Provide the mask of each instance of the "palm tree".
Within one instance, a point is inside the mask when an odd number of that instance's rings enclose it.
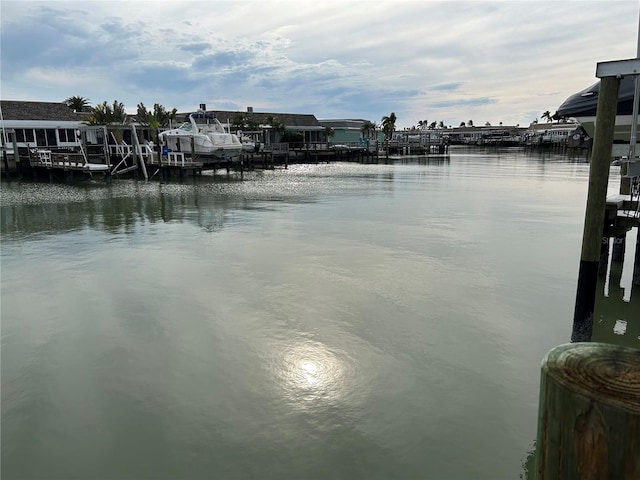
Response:
[[[64,103],[75,112],[83,112],[87,110],[90,105],[89,99],[79,96],[71,96],[64,100]]]
[[[114,99],[113,106],[109,105],[106,101],[91,108],[91,114],[88,120],[90,125],[124,124],[126,119],[126,112],[122,103]]]
[[[392,111],[389,116],[384,116],[381,121],[382,123],[382,128],[385,135],[385,139],[391,139],[395,130],[395,124],[397,120],[396,114]]]
[[[463,121],[462,121],[459,126],[460,127],[465,127],[466,125],[467,124]]]
[[[175,119],[178,110],[174,107],[171,111],[167,111],[164,106],[156,103],[154,106],[153,111],[148,111],[142,102],[137,107],[137,118],[139,123],[154,130],[158,128],[168,126],[171,120]]]
[[[378,126],[376,122],[372,122],[368,120],[366,120],[362,123],[362,127],[360,127],[360,131],[362,132],[362,136],[366,138],[370,138],[375,137],[376,131],[378,130]]]
[[[330,126],[325,126],[324,130],[326,138],[327,144],[327,148],[329,148],[329,139],[333,137],[335,134],[335,130]]]
[[[115,125],[115,128],[113,132],[114,137],[117,143],[121,142],[123,138],[123,133],[120,126],[124,124],[127,117],[123,103],[114,100],[113,106],[109,105],[106,101],[93,107],[90,110],[91,113],[86,122],[90,125]]]
[[[472,119],[471,121],[470,119],[467,123],[467,126],[472,127],[474,126],[473,123]]]
[[[361,131],[363,135],[363,137],[368,138],[370,137],[370,132],[375,129],[375,124],[369,120],[365,120],[362,125],[361,127]]]
[[[137,107],[137,121],[144,127],[146,127],[152,130],[155,141],[157,141],[157,132],[160,127],[165,127],[169,125],[170,121],[174,119],[177,113],[177,109],[175,108],[168,112],[165,107],[159,104],[154,104],[153,111],[148,111],[142,102]]]
[[[552,116],[550,112],[550,111],[546,110],[541,116],[542,119],[547,119],[547,123],[553,122],[552,121]]]

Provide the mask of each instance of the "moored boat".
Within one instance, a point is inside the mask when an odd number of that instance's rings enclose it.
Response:
[[[179,151],[187,153],[192,152],[206,159],[207,157],[216,160],[229,160],[239,156],[242,152],[243,146],[237,135],[227,132],[217,118],[204,112],[198,112],[187,117],[185,122],[178,127],[160,133],[159,138],[166,147],[174,151]],[[198,123],[195,118],[206,118],[206,124]]]
[[[559,107],[553,117],[554,119],[569,118],[575,118],[585,130],[589,136],[594,137],[596,115],[600,82],[598,82],[574,94],[567,98]],[[619,88],[617,109],[614,132],[614,143],[628,143],[630,139],[635,86],[634,85],[634,76],[628,76],[621,79]],[[640,98],[636,100],[640,102]]]

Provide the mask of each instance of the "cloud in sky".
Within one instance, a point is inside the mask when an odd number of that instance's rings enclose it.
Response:
[[[557,1],[505,1],[351,0],[316,2],[263,0],[259,1],[34,1],[3,0],[0,5],[1,97],[8,100],[59,101],[74,95],[86,97],[94,104],[118,99],[133,113],[138,103],[190,110],[205,102],[209,108],[245,111],[251,105],[255,111],[314,114],[318,118],[361,118],[376,121],[394,111],[400,127],[415,125],[420,120],[436,121],[455,126],[472,118],[475,124],[527,124],[547,110],[554,111],[567,96],[595,82],[595,63],[636,57],[639,7],[637,0]]]

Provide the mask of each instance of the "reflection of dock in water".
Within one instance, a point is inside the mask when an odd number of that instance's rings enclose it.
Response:
[[[640,348],[640,235],[638,226],[625,232],[610,230],[604,237],[596,296],[592,342],[601,342]],[[611,237],[605,236],[613,233],[616,235]]]

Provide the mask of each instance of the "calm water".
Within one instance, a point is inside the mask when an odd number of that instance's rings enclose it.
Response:
[[[109,184],[3,183],[1,192],[2,356],[2,479],[328,479],[518,479],[535,440],[540,362],[547,350],[570,339],[588,176],[586,160],[511,151],[454,150],[449,159],[415,160],[376,165],[324,164],[230,176],[220,174],[166,183],[119,180]],[[596,333],[602,339],[640,346],[638,293],[631,295],[631,272],[617,267],[602,299],[616,302],[616,313],[599,312]],[[625,335],[612,333],[619,315],[629,315]],[[611,168],[611,189],[618,189],[619,169]]]

